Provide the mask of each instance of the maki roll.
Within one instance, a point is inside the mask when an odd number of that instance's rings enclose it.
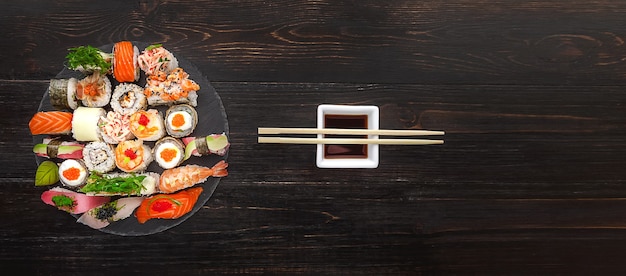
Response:
[[[140,71],[138,64],[137,58],[139,54],[139,49],[129,41],[120,41],[122,42],[115,43],[113,47],[113,73],[114,77],[117,81],[121,83],[128,82],[134,82],[138,80]]]
[[[146,109],[147,105],[147,99],[143,93],[143,89],[139,86],[135,84],[129,83],[122,83],[117,85],[115,89],[111,98],[110,104],[113,111],[123,114],[128,115],[132,114],[140,110]]]
[[[74,78],[68,79],[54,79],[50,80],[48,92],[49,91],[50,102],[53,107],[58,110],[72,110],[76,109],[79,105],[79,101],[76,97],[76,88],[78,80]]]
[[[197,92],[201,87],[193,80],[189,79],[189,74],[179,67],[168,74],[160,71],[153,75],[147,76],[146,84],[144,92],[148,100],[148,105],[170,105],[184,103],[188,104],[192,106],[197,106]]]
[[[162,48],[162,44],[155,44],[147,47],[138,57],[138,63],[141,70],[145,72],[146,75],[153,75],[159,72],[163,72],[168,73],[178,67],[178,62],[174,55],[163,47]]]
[[[147,141],[155,141],[165,136],[166,131],[165,130],[163,118],[161,114],[158,110],[154,109],[150,109],[148,110],[141,110],[135,113],[130,116],[130,130],[136,138]]]
[[[60,164],[59,169],[59,177],[62,184],[71,188],[76,188],[81,186],[85,184],[89,175],[88,170],[85,164],[81,160],[71,159],[67,159]]]
[[[71,121],[71,126],[72,134],[75,140],[80,141],[99,141],[100,139],[98,123],[101,117],[105,116],[106,112],[104,108],[79,107],[74,111],[72,120]]]
[[[139,140],[128,140],[118,144],[115,150],[115,163],[117,167],[121,170],[125,172],[138,172],[145,171],[148,166],[153,160],[151,149],[148,145],[143,144],[143,141]]]
[[[100,174],[109,172],[116,168],[115,159],[115,155],[113,147],[107,143],[97,141],[99,142],[91,142],[86,145],[83,150],[83,156],[84,162],[87,167],[89,171],[93,171]]]
[[[69,49],[69,51],[66,57],[67,61],[67,68],[87,74],[91,74],[97,72],[100,74],[106,74],[110,73],[113,56],[111,53],[106,53],[99,49],[89,45],[85,46],[81,46]]]
[[[161,168],[166,169],[174,168],[181,164],[184,160],[184,144],[176,138],[170,137],[164,137],[155,143],[153,150],[154,159],[158,164]]]
[[[112,111],[108,111],[105,117],[100,117],[98,124],[98,131],[102,139],[106,142],[110,144],[114,144],[134,138],[133,134],[130,130],[130,115],[127,115]]]
[[[89,107],[102,107],[106,106],[109,102],[111,97],[112,92],[112,88],[111,83],[107,76],[98,73],[94,73],[77,82],[76,87],[76,98],[80,100],[84,106]]]
[[[192,106],[185,104],[181,104],[170,107],[166,112],[165,124],[167,133],[172,137],[181,138],[190,135],[194,130],[198,122],[198,116],[196,110]]]

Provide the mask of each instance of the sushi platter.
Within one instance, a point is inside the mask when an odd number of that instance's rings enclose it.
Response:
[[[163,45],[132,41],[121,41],[99,47],[83,46],[68,50],[65,67],[51,82],[43,96],[38,110],[29,123],[34,145],[33,149],[38,167],[35,182],[43,203],[59,210],[61,215],[70,215],[76,218],[79,226],[90,227],[106,233],[125,236],[138,236],[158,233],[179,225],[197,212],[210,198],[222,178],[228,176],[228,122],[220,97],[207,79],[191,62],[169,51]]]

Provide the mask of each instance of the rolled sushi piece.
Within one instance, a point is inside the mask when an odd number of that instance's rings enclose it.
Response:
[[[114,77],[117,81],[121,83],[128,82],[136,82],[139,78],[140,70],[138,64],[137,58],[139,54],[139,49],[129,41],[121,41],[114,44],[113,49],[113,73]]]
[[[185,160],[189,159],[192,156],[201,156],[213,154],[220,156],[224,156],[227,152],[229,148],[230,144],[227,136],[224,132],[220,134],[212,134],[208,136],[202,137],[186,137],[181,139],[185,145]]]
[[[83,152],[84,145],[79,143],[75,141],[66,141],[60,138],[44,138],[42,143],[36,144],[33,148],[33,152],[38,156],[48,158],[71,159],[83,159]]]
[[[158,105],[169,105],[185,103],[195,107],[197,103],[198,96],[197,92],[200,88],[199,84],[189,78],[189,74],[179,67],[168,74],[164,72],[159,72],[154,75],[147,76],[144,92],[148,100],[148,104],[153,106]]]
[[[134,134],[130,131],[130,115],[126,115],[118,112],[112,111],[108,111],[105,117],[100,117],[98,124],[98,131],[101,138],[106,142],[110,144],[117,144],[121,142],[135,138]]]
[[[147,100],[143,92],[143,88],[135,84],[131,83],[121,83],[115,87],[115,89],[111,98],[110,104],[113,111],[126,115],[130,115],[140,110],[145,110],[147,107]]]
[[[76,97],[76,88],[78,80],[75,78],[71,78],[67,79],[51,79],[50,82],[48,91],[49,91],[50,102],[53,107],[58,110],[72,110],[76,109],[80,105],[80,101]]]
[[[184,160],[184,145],[181,141],[177,139],[172,137],[166,136],[156,142],[153,151],[154,159],[162,169],[170,169],[176,167],[181,164]]]
[[[156,109],[151,109],[147,110],[140,110],[130,116],[130,129],[136,138],[147,141],[155,141],[165,136],[166,133],[163,118],[160,112]]]
[[[156,44],[146,47],[138,57],[138,64],[141,70],[145,72],[146,75],[154,75],[159,72],[163,72],[168,73],[178,67],[178,61],[171,52],[166,49],[160,44]]]
[[[128,218],[143,201],[144,197],[127,197],[115,200],[94,208],[84,213],[78,218],[77,222],[84,224],[94,229],[100,229],[105,227],[114,222]]]
[[[99,141],[100,137],[98,123],[101,117],[105,116],[106,112],[104,108],[79,107],[74,111],[73,116],[71,123],[72,134],[74,139],[78,141],[88,142],[89,141]]]
[[[42,193],[41,198],[42,201],[47,204],[72,214],[80,214],[110,201],[110,197],[106,196],[92,196],[58,187],[56,187]]]
[[[59,165],[59,178],[62,184],[68,187],[73,188],[77,188],[85,184],[89,175],[88,169],[82,160],[71,159],[67,159]]]
[[[102,107],[106,106],[109,102],[111,98],[112,92],[112,88],[111,83],[107,76],[99,74],[100,73],[96,72],[91,74],[77,82],[76,87],[76,98],[80,100],[84,106],[89,107]]]
[[[101,74],[106,74],[110,73],[112,64],[113,54],[105,52],[89,45],[70,48],[66,57],[67,61],[67,68],[78,71],[88,75],[97,71]]]
[[[166,112],[165,121],[165,125],[167,133],[171,136],[176,138],[180,138],[191,135],[191,134],[195,129],[197,125],[198,121],[198,116],[196,110],[192,106],[185,104],[171,106]]]
[[[118,172],[100,175],[92,173],[89,178],[87,184],[80,188],[80,192],[90,195],[109,196],[137,196],[150,195],[156,193],[160,175],[154,172],[132,173],[116,173]]]
[[[115,151],[115,162],[117,167],[121,170],[125,172],[140,172],[145,171],[148,166],[153,160],[151,149],[148,145],[144,144],[142,140],[129,140],[120,143],[116,146]]]
[[[113,146],[104,142],[96,141],[88,143],[84,148],[83,151],[83,159],[85,164],[90,172],[94,172],[102,174],[112,171],[116,168],[115,159],[115,155]]]

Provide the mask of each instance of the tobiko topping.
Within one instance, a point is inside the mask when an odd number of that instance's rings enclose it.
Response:
[[[130,149],[126,149],[124,152],[125,156],[131,159],[133,159],[137,158],[137,155],[134,150]]]
[[[52,200],[56,207],[60,209],[70,211],[76,206],[76,202],[73,198],[66,195],[57,195],[52,197]]]
[[[143,126],[147,126],[149,122],[150,121],[148,117],[143,114],[141,114],[139,119],[138,123]]]
[[[167,148],[167,149],[162,150],[160,154],[160,157],[167,162],[170,162],[177,156],[178,152],[174,149]]]
[[[68,180],[76,180],[80,177],[81,171],[81,170],[75,167],[71,167],[62,172],[63,176]]]

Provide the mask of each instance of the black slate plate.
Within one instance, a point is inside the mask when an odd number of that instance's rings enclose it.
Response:
[[[199,84],[197,113],[199,121],[197,126],[191,136],[204,136],[219,133],[229,134],[227,117],[219,95],[204,75],[189,61],[171,51],[178,60],[180,66],[189,74],[189,78]],[[203,191],[193,209],[182,217],[174,220],[164,219],[152,219],[143,224],[138,223],[133,214],[127,219],[111,223],[109,226],[98,230],[107,233],[124,236],[137,236],[148,235],[161,232],[176,226],[183,222],[193,215],[208,201],[220,182],[220,178],[211,177],[206,182],[196,185],[203,187]],[[211,167],[219,161],[228,158],[214,155],[191,158],[181,165],[194,164]],[[61,79],[73,78],[82,79],[84,75],[76,71],[65,68],[54,78]],[[48,91],[46,91],[42,98],[38,111],[49,111],[54,110],[50,102]],[[157,163],[153,161],[146,171],[160,173],[164,170],[159,167]],[[133,41],[132,43],[139,48],[140,52],[151,43]],[[41,142],[45,135],[32,136],[34,145]],[[140,79],[135,83],[142,87],[145,85],[145,76],[142,71]],[[105,52],[111,52],[113,44],[98,47]],[[158,109],[164,116],[167,106],[149,107]],[[48,159],[36,156],[37,165]],[[118,84],[113,77],[109,75],[113,88]],[[143,142],[153,147],[155,142]],[[54,186],[43,187],[42,192]],[[110,110],[108,104],[105,109]],[[52,161],[61,162],[61,159]],[[59,215],[63,215],[61,210]],[[78,218],[79,214],[74,216]]]

